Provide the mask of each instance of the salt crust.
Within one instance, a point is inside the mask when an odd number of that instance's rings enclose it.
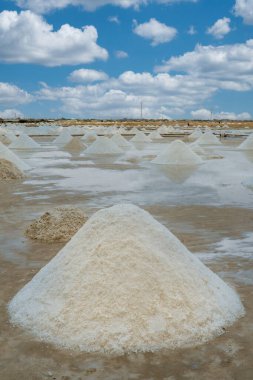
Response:
[[[202,163],[203,161],[202,160],[190,147],[180,140],[175,140],[167,146],[165,150],[152,161],[152,163],[158,164],[177,165],[197,165]]]
[[[48,242],[66,242],[70,240],[73,235],[80,229],[87,220],[82,210],[74,208],[67,208],[59,207],[47,212],[43,214],[40,218],[36,220],[30,225],[26,231],[26,235],[32,239],[37,240]]]
[[[12,300],[8,307],[12,323],[23,327],[39,339],[61,347],[89,352],[95,352],[115,354],[154,351],[165,348],[172,349],[203,343],[223,333],[224,329],[244,314],[244,309],[237,294],[215,274],[211,271],[196,257],[169,231],[148,213],[133,205],[118,205],[95,213],[62,250],[43,268],[34,277]]]
[[[39,149],[40,147],[40,145],[32,139],[32,138],[25,134],[21,134],[18,138],[9,145],[9,148],[14,149]]]
[[[0,142],[0,158],[3,159],[7,160],[11,162],[21,171],[31,169],[29,165],[28,165],[15,154],[9,149]]]
[[[25,177],[24,176],[23,172],[18,169],[13,163],[9,161],[4,159],[0,159],[0,180],[8,181],[9,180],[21,179]]]

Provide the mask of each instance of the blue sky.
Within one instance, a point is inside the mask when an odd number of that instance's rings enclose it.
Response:
[[[253,73],[253,0],[145,0],[10,0],[4,0],[0,6],[0,117],[15,115],[23,115],[27,117],[61,117],[103,118],[140,117],[140,103],[143,102],[144,118],[210,118],[212,113],[218,118],[247,119],[252,117]]]

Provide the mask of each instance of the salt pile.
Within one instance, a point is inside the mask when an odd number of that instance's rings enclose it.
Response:
[[[151,139],[147,136],[141,131],[137,131],[136,135],[130,140],[131,142],[142,143],[151,142]]]
[[[201,137],[202,136],[202,132],[198,129],[196,130],[188,136],[189,141],[194,141]]]
[[[65,145],[69,143],[72,139],[72,136],[69,130],[66,128],[67,129],[63,129],[60,134],[56,138],[53,142],[54,144],[61,145]]]
[[[95,131],[90,131],[86,133],[82,138],[82,140],[88,143],[92,143],[93,142],[97,139],[97,135]]]
[[[16,140],[12,142],[9,146],[10,149],[21,149],[19,150],[28,149],[26,150],[33,149],[39,149],[40,147],[40,145],[32,139],[32,138],[25,134],[21,134]]]
[[[201,145],[220,145],[221,143],[218,139],[211,131],[206,131],[199,139],[198,137],[197,143]]]
[[[171,348],[190,346],[205,342],[223,333],[224,329],[244,314],[244,309],[237,294],[195,256],[169,231],[146,212],[133,205],[118,205],[95,213],[62,250],[13,298],[8,307],[12,323],[22,326],[39,339],[62,347],[89,352],[112,352],[118,354],[141,351],[142,352],[159,350],[163,348]]]
[[[20,179],[24,178],[24,173],[16,167],[13,163],[9,161],[4,159],[0,159],[0,180],[6,181],[9,180]]]
[[[163,139],[163,138],[158,131],[154,131],[150,133],[149,138],[153,140],[159,140]]]
[[[85,152],[88,155],[115,155],[123,153],[123,150],[115,144],[112,140],[107,137],[98,137],[95,142],[88,147]]]
[[[86,146],[81,140],[79,137],[73,137],[64,147],[64,149],[74,151],[81,151],[85,149],[86,147]]]
[[[59,207],[54,209],[43,214],[39,219],[34,221],[28,228],[26,231],[26,235],[32,239],[37,240],[48,242],[65,242],[70,240],[83,225],[87,221],[87,217],[85,215],[82,210],[74,208],[67,208]]]
[[[0,159],[4,159],[13,163],[18,169],[22,171],[25,170],[29,170],[30,168],[30,166],[28,165],[23,161],[15,154],[12,152],[0,142]]]
[[[238,149],[245,150],[253,150],[253,133],[249,135],[245,141],[241,144],[240,145],[238,148]]]
[[[204,149],[199,145],[198,144],[197,142],[193,142],[195,143],[191,143],[190,146],[193,152],[197,154],[197,155],[204,156],[206,153]]]
[[[194,153],[192,149],[183,142],[180,140],[176,140],[174,141],[168,145],[166,149],[151,162],[157,164],[176,165],[198,165],[202,163],[202,159],[195,153]]]
[[[124,137],[119,134],[116,134],[111,137],[111,141],[112,141],[121,148],[130,148],[132,146],[131,143],[128,142]]]

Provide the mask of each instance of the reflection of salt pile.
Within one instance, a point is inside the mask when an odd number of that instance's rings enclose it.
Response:
[[[70,131],[66,128],[61,131],[61,132],[56,138],[53,142],[54,144],[61,145],[65,145],[69,143],[72,139],[72,136],[70,132]]]
[[[43,214],[39,219],[34,221],[28,228],[25,234],[32,239],[44,241],[49,242],[64,242],[69,241],[74,234],[83,226],[87,219],[82,211],[82,210],[74,208],[65,208],[59,207],[54,209]]]
[[[85,153],[88,155],[115,155],[120,154],[124,151],[119,147],[111,140],[107,137],[98,137],[95,142],[94,142],[86,149]]]
[[[69,150],[75,151],[79,151],[83,150],[86,146],[81,140],[79,137],[73,137],[64,147],[64,149]]]
[[[201,145],[220,145],[221,143],[218,139],[211,131],[208,131],[201,135],[203,136],[198,138],[197,143]]]
[[[130,148],[132,146],[131,143],[128,142],[124,137],[119,134],[116,134],[111,137],[111,141],[112,141],[121,148]]]
[[[39,149],[40,147],[40,145],[32,139],[32,138],[25,134],[21,134],[16,140],[12,142],[9,146],[10,149],[16,149],[20,150],[27,149],[27,150],[32,149]]]
[[[238,149],[245,150],[253,150],[253,134],[249,135],[245,141],[241,144],[240,145],[238,148]]]
[[[15,154],[6,147],[0,142],[0,158],[3,159],[7,160],[11,162],[21,171],[30,169],[29,165],[28,165],[23,161]]]
[[[130,140],[131,142],[142,143],[151,142],[151,139],[147,136],[141,131],[137,131],[136,135]]]
[[[197,165],[202,163],[202,159],[195,153],[194,153],[190,147],[180,140],[176,140],[174,141],[168,145],[166,149],[152,161],[152,163],[164,165]]]
[[[154,131],[150,133],[149,138],[153,140],[159,140],[163,139],[163,138],[158,131]]]
[[[133,205],[118,205],[111,208],[99,211],[89,220],[51,262],[44,267],[13,299],[9,305],[10,321],[27,329],[38,338],[56,345],[88,352],[94,351],[119,353],[137,351],[151,351],[167,348],[183,347],[205,342],[223,333],[224,329],[244,313],[243,307],[237,294],[194,256],[187,249],[176,237],[144,211]]]
[[[0,180],[5,180],[3,181],[15,179],[20,179],[24,178],[24,176],[23,172],[16,167],[13,163],[9,161],[4,159],[0,159]]]

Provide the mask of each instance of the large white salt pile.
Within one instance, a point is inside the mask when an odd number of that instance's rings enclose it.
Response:
[[[66,128],[64,129],[63,129],[53,142],[55,144],[59,145],[63,145],[63,146],[67,144],[72,140],[72,136],[70,131]]]
[[[154,131],[149,134],[149,138],[153,140],[159,140],[163,139],[163,138],[158,131]]]
[[[119,134],[116,134],[111,137],[111,141],[112,141],[121,148],[129,148],[133,145],[127,141],[124,137]]]
[[[146,212],[133,205],[118,205],[111,208],[102,210],[93,215],[62,250],[13,298],[8,307],[12,323],[23,327],[39,339],[62,347],[89,352],[111,352],[119,354],[140,351],[141,352],[196,345],[207,341],[223,333],[224,329],[244,314],[244,309],[237,294],[216,275],[203,264],[169,231]]]
[[[147,136],[146,136],[144,132],[140,131],[137,131],[137,132],[134,137],[130,140],[131,142],[142,143],[151,142],[151,139]]]
[[[102,136],[104,137],[97,137],[96,141],[95,141],[86,149],[85,154],[88,155],[115,155],[123,153],[123,150],[115,144],[112,140],[107,137]]]
[[[240,147],[239,145],[238,149],[243,150],[253,150],[253,133],[251,134],[250,134],[244,142],[240,144]]]
[[[152,163],[164,165],[197,165],[202,163],[202,159],[195,153],[194,153],[192,149],[182,141],[180,140],[175,140],[167,146],[165,150],[152,161]]]
[[[202,135],[202,134],[201,130],[197,129],[195,131],[188,136],[189,141],[194,141],[201,137]]]
[[[16,140],[12,142],[9,146],[10,149],[26,150],[35,149],[40,149],[40,145],[32,139],[32,138],[25,134],[21,134]]]
[[[197,139],[197,143],[201,145],[220,145],[221,143],[218,139],[211,131],[208,131],[203,134],[202,135],[202,136]]]
[[[28,165],[21,159],[9,149],[0,142],[0,158],[3,159],[7,160],[13,163],[18,169],[22,171],[31,169],[29,165]]]
[[[71,151],[79,151],[79,152],[83,150],[87,147],[81,140],[79,137],[72,137],[72,138],[65,146],[64,144],[64,149]]]

